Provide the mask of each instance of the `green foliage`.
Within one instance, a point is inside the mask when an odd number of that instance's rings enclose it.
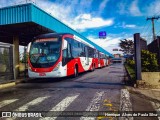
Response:
[[[156,54],[152,53],[147,50],[142,50],[141,53],[141,60],[142,68],[142,72],[154,72],[158,71],[158,65],[157,61]],[[127,65],[134,70],[135,68],[135,61],[133,60],[127,60]]]
[[[135,61],[133,60],[127,60],[127,65],[131,67],[133,69],[135,69]]]
[[[154,72],[158,70],[158,65],[157,61],[156,54],[152,53],[147,50],[142,50],[141,53],[141,57],[142,71],[145,72]]]
[[[133,68],[129,65],[127,64],[129,63],[125,64],[125,66],[127,70],[129,75],[130,75],[130,79],[131,79],[133,83],[136,77],[135,76],[135,69]],[[132,62],[133,62],[133,61],[132,60]]]
[[[121,48],[124,54],[133,54],[134,50],[134,42],[131,40],[123,39],[125,40],[121,40],[119,44],[119,45]]]

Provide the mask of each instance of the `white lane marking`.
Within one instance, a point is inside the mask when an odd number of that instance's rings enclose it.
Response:
[[[50,96],[45,96],[47,97],[39,97],[24,105],[13,111],[24,111],[28,110],[29,106],[32,106],[37,104],[43,101],[49,97]]]
[[[1,102],[0,103],[0,108],[1,108],[16,101],[19,99],[12,99],[10,100],[5,100]]]
[[[39,97],[24,105],[14,110],[15,111],[24,111],[28,110],[29,106],[32,106],[37,104],[43,101],[49,97],[50,96],[45,96],[47,97]],[[17,117],[12,118],[14,117],[10,118],[5,119],[7,120],[15,120],[16,118]]]
[[[155,110],[156,110],[157,114],[160,113],[160,104],[158,103],[151,102],[152,105]],[[160,117],[158,117],[158,120],[160,120]]]
[[[80,94],[75,94],[77,95],[74,95],[67,97],[60,102],[54,107],[49,111],[63,111],[76,99],[79,95]],[[40,118],[40,120],[54,120],[59,116],[55,117],[48,117]]]
[[[126,89],[122,89],[121,92],[120,105],[120,111],[132,111],[132,105],[130,100],[130,96],[128,90]],[[118,119],[123,120],[127,120],[125,119],[129,120],[133,120],[133,117],[121,117]]]
[[[100,101],[102,98],[104,94],[104,91],[100,91],[102,92],[96,92],[95,96],[94,97],[88,107],[87,107],[86,111],[98,111],[100,107]],[[97,118],[93,117],[81,117],[80,120],[94,120]]]

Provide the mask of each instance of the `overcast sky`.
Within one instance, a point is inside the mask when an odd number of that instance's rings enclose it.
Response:
[[[108,51],[112,53],[118,53],[111,50],[114,48],[118,48],[118,44],[120,40],[125,39],[133,39],[133,34],[136,33],[141,33],[141,37],[142,36],[146,38],[149,43],[152,39],[151,34],[152,36],[151,27],[151,21],[146,21],[146,18],[155,15],[160,15],[160,0],[0,0],[0,7],[8,6],[17,4],[21,4],[27,1],[31,1],[44,10],[48,12],[58,19],[74,29],[90,40],[91,40]],[[99,31],[106,31],[107,33],[107,38],[105,39],[99,39],[98,35]],[[160,28],[157,26],[160,26],[160,18],[159,20],[155,20],[156,32],[157,35],[160,35]]]

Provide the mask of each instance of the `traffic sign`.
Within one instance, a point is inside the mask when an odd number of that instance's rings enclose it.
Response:
[[[99,38],[105,39],[107,35],[105,31],[100,31],[99,34]]]

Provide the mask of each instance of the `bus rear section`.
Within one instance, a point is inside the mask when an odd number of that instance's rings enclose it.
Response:
[[[99,68],[100,59],[99,58],[99,53],[97,49],[94,49],[94,55],[95,53],[94,58],[94,62],[95,68]]]
[[[92,69],[93,63],[94,62],[93,57],[94,55],[93,48],[87,44],[82,41],[84,40],[79,39],[75,39],[74,35],[70,34],[57,34],[49,33],[51,34],[47,34],[41,35],[39,36],[34,39],[30,46],[28,64],[29,64],[28,73],[30,78],[48,78],[61,77],[73,75],[76,76],[74,77],[78,76],[78,73],[87,71]]]
[[[105,63],[103,57],[103,53],[102,52],[98,52],[98,54],[99,62],[98,67],[101,68],[105,66]]]

